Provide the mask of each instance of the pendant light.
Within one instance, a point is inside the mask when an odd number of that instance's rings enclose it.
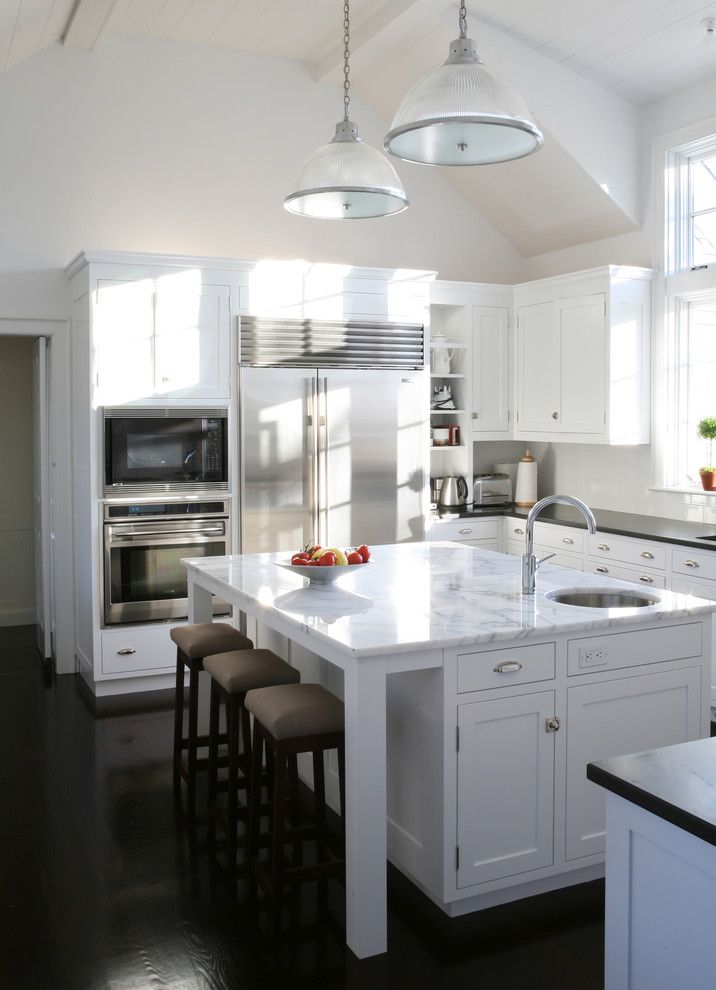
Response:
[[[407,93],[398,109],[384,143],[387,151],[403,160],[432,165],[479,165],[516,159],[537,151],[543,143],[543,135],[521,96],[509,82],[487,68],[478,57],[473,40],[467,37],[467,19],[465,3],[461,0],[459,14],[460,36],[451,43],[447,61],[423,78]]]
[[[344,46],[344,119],[337,123],[333,139],[318,150],[304,162],[295,184],[296,191],[289,194],[284,201],[285,208],[292,213],[324,219],[377,217],[398,213],[407,207],[408,199],[393,165],[381,152],[365,144],[359,135],[356,125],[349,119],[350,92],[349,69],[350,16],[349,1],[344,2],[343,42]]]

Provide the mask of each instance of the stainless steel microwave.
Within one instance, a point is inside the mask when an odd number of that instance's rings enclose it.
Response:
[[[104,491],[106,496],[118,496],[199,491],[228,491],[227,409],[104,408]]]

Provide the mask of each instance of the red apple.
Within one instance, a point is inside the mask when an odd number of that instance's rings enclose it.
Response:
[[[355,550],[347,554],[347,560],[349,565],[363,564],[364,562],[362,555],[356,550]]]

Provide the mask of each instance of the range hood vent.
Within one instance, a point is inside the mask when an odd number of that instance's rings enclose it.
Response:
[[[247,317],[240,320],[240,364],[244,366],[265,367],[313,367],[385,368],[412,370],[421,369],[425,366],[424,343],[424,329],[423,325],[382,322],[326,321]]]

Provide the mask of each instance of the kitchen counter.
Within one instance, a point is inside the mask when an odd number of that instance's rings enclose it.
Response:
[[[587,776],[593,782],[716,847],[716,738],[709,738],[620,757],[588,765]]]
[[[545,597],[546,592],[563,587],[594,587],[595,576],[545,564],[538,570],[535,596],[524,596],[521,591],[521,562],[515,557],[453,543],[436,542],[375,547],[370,564],[349,571],[334,585],[307,585],[307,579],[275,566],[275,560],[287,560],[287,554],[268,554],[188,559],[183,561],[190,575],[211,579],[241,607],[242,602],[256,603],[263,612],[273,612],[285,628],[299,630],[308,638],[357,657],[521,639],[530,636],[654,622],[716,610],[716,604],[676,592],[649,590],[658,603],[652,607],[614,610],[576,608],[554,603]],[[624,582],[600,578],[598,584],[632,589]]]
[[[716,540],[705,540],[703,536],[716,536],[716,525],[675,520],[652,516],[618,512],[609,510],[593,509],[599,531],[616,535],[647,538],[655,541],[708,550],[716,550]],[[439,521],[460,518],[486,518],[492,516],[506,516],[527,519],[529,510],[512,506],[503,507],[490,507],[462,510],[458,512],[433,512],[433,521]],[[586,528],[583,518],[579,512],[566,506],[554,505],[546,508],[538,517],[539,521],[574,527]]]

